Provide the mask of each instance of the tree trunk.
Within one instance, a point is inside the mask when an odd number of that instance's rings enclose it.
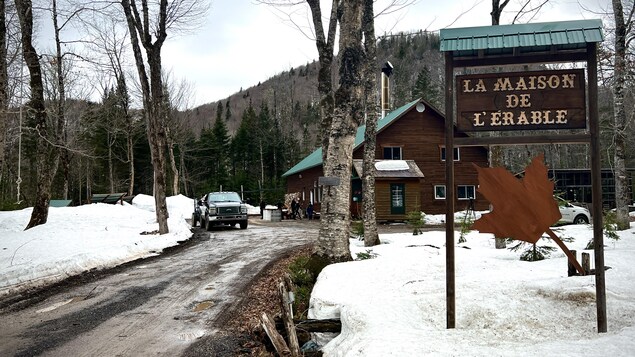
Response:
[[[173,195],[178,195],[179,193],[179,178],[180,176],[179,171],[177,167],[174,152],[174,143],[170,138],[168,154],[169,154],[170,163],[173,176],[173,185],[172,189]]]
[[[377,100],[376,55],[376,41],[374,29],[374,21],[373,0],[363,0],[363,21],[362,26],[364,34],[365,59],[364,64],[364,95],[366,119],[366,123],[364,142],[362,184],[363,200],[362,198],[364,233],[364,245],[368,247],[380,244],[377,228],[375,196],[375,166],[376,146]]]
[[[32,4],[30,0],[15,0],[21,29],[21,39],[24,60],[29,70],[30,78],[31,97],[28,107],[27,115],[31,116],[35,125],[37,161],[36,168],[37,185],[35,202],[30,220],[25,229],[28,229],[47,222],[51,184],[57,168],[59,159],[59,151],[50,145],[49,141],[55,142],[57,136],[54,128],[49,127],[44,102],[44,90],[39,56],[34,47],[32,41],[33,23]]]
[[[185,161],[185,150],[182,148],[179,152],[180,156],[179,154],[180,163],[181,171],[180,169],[182,184],[183,182],[184,195],[191,198],[190,193],[188,187],[188,183],[187,179]]]
[[[323,163],[326,164],[326,153],[328,150],[330,132],[334,107],[334,103],[332,79],[334,42],[335,38],[338,19],[337,18],[338,7],[340,2],[339,0],[332,0],[331,11],[329,21],[329,25],[326,38],[324,32],[320,4],[320,0],[307,0],[311,11],[316,37],[316,45],[318,52],[319,67],[318,74],[318,91],[320,95],[320,113],[321,117],[320,130]]]
[[[627,30],[625,22],[621,0],[612,0],[615,26],[615,42],[614,71],[613,76],[614,80],[613,89],[614,127],[613,139],[615,147],[614,154],[614,167],[615,195],[617,211],[616,219],[618,230],[624,230],[629,228],[629,223],[628,206],[629,202],[628,181],[628,175],[626,169],[627,118],[624,106],[624,89],[626,78],[626,40]]]
[[[7,119],[8,104],[8,85],[7,44],[6,27],[5,20],[6,22],[5,13],[6,9],[4,0],[0,0],[0,172],[4,166],[5,131]]]
[[[166,166],[165,162],[166,136],[164,123],[166,114],[164,95],[161,73],[161,58],[160,53],[162,45],[166,37],[167,0],[160,0],[157,29],[152,30],[157,37],[154,43],[151,42],[152,37],[147,19],[149,18],[149,10],[146,3],[144,2],[142,19],[137,10],[135,0],[120,0],[125,14],[130,34],[132,47],[143,96],[144,112],[146,123],[146,132],[149,144],[154,172],[154,187],[155,209],[160,234],[164,234],[169,232],[167,221],[168,213],[166,202]],[[145,68],[144,61],[139,44],[139,40],[143,44],[146,54],[150,76],[149,80]]]
[[[494,146],[489,148],[489,157],[490,167],[503,167],[505,166],[502,147],[500,146]],[[505,7],[509,2],[511,0],[504,0],[501,5],[500,0],[492,0],[491,25],[500,25],[500,17]],[[495,249],[506,249],[506,240],[503,238],[495,238]],[[500,133],[494,132],[490,135],[495,136],[500,136]],[[491,205],[490,208],[491,211]]]
[[[362,63],[363,56],[361,22],[362,12],[362,0],[351,0],[342,3],[342,14],[340,22],[340,40],[339,44],[341,61],[339,87],[334,96],[335,100],[335,106],[324,165],[325,175],[339,178],[340,184],[326,189],[327,193],[323,202],[321,224],[316,250],[316,254],[327,259],[332,262],[346,261],[351,259],[349,248],[350,214],[350,180],[352,168],[352,156],[356,132],[362,118],[364,110],[363,105]]]
[[[107,134],[108,156],[108,161],[109,187],[110,192],[113,193],[115,192],[114,177],[113,151],[112,149],[115,140],[111,137],[111,132],[107,130]]]
[[[58,25],[57,0],[52,0],[52,12],[55,36],[56,52],[55,62],[56,66],[56,74],[58,95],[56,108],[57,124],[57,134],[56,141],[58,145],[62,162],[63,180],[63,198],[67,200],[69,187],[70,164],[69,151],[66,146],[66,131],[65,108],[65,86],[63,68],[63,54],[61,49],[60,32],[60,28]]]
[[[127,155],[129,170],[129,183],[127,191],[128,195],[132,195],[134,191],[135,176],[134,161],[134,148],[133,144],[131,119],[127,113],[126,115],[128,123],[127,144]]]

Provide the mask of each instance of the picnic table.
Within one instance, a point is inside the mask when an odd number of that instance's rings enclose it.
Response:
[[[92,194],[90,203],[103,203],[114,204],[119,203],[123,204],[123,200],[128,201],[126,198],[126,193],[119,193],[97,194]],[[129,196],[131,201],[133,196]]]

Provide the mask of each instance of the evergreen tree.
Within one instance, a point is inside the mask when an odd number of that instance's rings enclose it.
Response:
[[[434,82],[431,77],[430,71],[428,67],[425,65],[418,75],[416,81],[412,90],[412,100],[419,98],[422,98],[438,108],[440,107],[440,91],[439,84]]]
[[[225,106],[225,118],[226,122],[229,122],[231,119],[232,114],[230,104],[230,100],[228,97],[228,99]]]
[[[211,140],[212,156],[213,157],[212,164],[215,184],[218,186],[227,184],[228,180],[228,167],[229,159],[228,159],[230,147],[230,139],[225,122],[219,111],[212,130]]]
[[[231,186],[235,189],[242,185],[246,190],[251,190],[257,188],[254,177],[257,177],[258,173],[257,164],[258,164],[255,144],[255,133],[253,129],[256,127],[257,116],[251,104],[243,114],[241,123],[231,143],[232,160],[231,167],[232,171],[230,175],[232,176]]]

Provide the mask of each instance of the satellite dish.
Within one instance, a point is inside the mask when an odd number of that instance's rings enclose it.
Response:
[[[420,102],[418,104],[417,102],[416,109],[419,113],[420,111],[420,113],[425,111],[425,107],[424,103]]]

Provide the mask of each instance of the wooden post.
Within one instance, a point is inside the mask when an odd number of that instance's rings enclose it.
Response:
[[[574,266],[571,261],[571,260],[568,259],[567,261],[568,273],[568,277],[574,276],[576,274],[576,270]],[[571,254],[575,257],[577,257],[577,251],[575,250],[571,250]]]
[[[592,216],[594,243],[595,267],[596,302],[597,314],[597,327],[599,333],[607,332],[606,297],[605,284],[604,257],[604,248],[602,214],[601,162],[599,135],[600,130],[599,125],[598,94],[597,81],[598,83],[597,68],[597,47],[596,43],[587,43],[587,50],[588,92],[588,101],[589,125],[591,140],[590,150],[591,152],[591,173],[593,216]]]
[[[445,59],[445,135],[446,183],[445,189],[446,209],[446,220],[445,224],[446,230],[446,299],[447,312],[446,315],[448,329],[455,328],[456,321],[455,312],[455,279],[454,224],[454,153],[453,151],[454,145],[454,67],[453,56],[451,52],[446,52]]]
[[[280,356],[291,356],[291,352],[283,338],[280,334],[276,329],[274,320],[266,313],[263,313],[261,317],[261,324],[268,337],[269,337],[275,349]]]
[[[590,274],[591,271],[590,266],[590,254],[585,252],[583,253],[582,254],[582,259],[581,257],[582,262],[582,266],[584,270],[586,275]]]
[[[296,357],[301,356],[299,343],[293,319],[291,307],[291,302],[289,298],[289,292],[291,284],[289,276],[285,276],[285,278],[279,282],[278,289],[281,304],[282,314],[282,318],[288,338],[291,356]]]

